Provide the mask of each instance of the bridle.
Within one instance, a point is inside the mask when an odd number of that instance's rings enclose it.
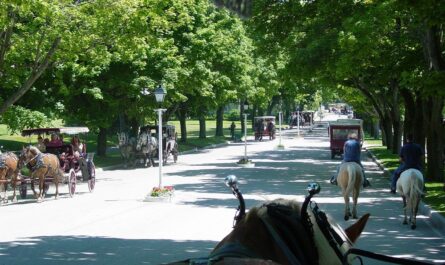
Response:
[[[341,246],[345,243],[352,245],[345,237],[340,236],[329,222],[326,214],[318,207],[317,203],[311,201],[312,197],[320,192],[321,188],[318,183],[310,183],[307,190],[309,194],[306,196],[301,208],[300,219],[309,235],[314,235],[313,226],[307,209],[310,208],[313,217],[323,235],[338,258],[344,265],[348,265],[348,259],[349,255],[355,255],[354,259],[358,260],[363,265],[363,261],[361,257],[365,257],[373,259],[397,264],[410,265],[419,265],[432,264],[427,262],[426,262],[393,257],[356,248],[350,248],[344,254],[341,250]],[[284,242],[280,235],[272,225],[268,219],[261,218],[267,229],[276,243],[285,255],[289,263],[294,265],[307,264],[299,262],[305,257],[299,253],[298,258],[295,255]],[[234,227],[243,219],[246,214],[245,203],[242,195],[237,186],[237,178],[233,175],[228,175],[225,180],[226,185],[231,188],[232,192],[239,201],[239,205],[234,218]],[[268,209],[268,213],[270,213],[269,208]]]

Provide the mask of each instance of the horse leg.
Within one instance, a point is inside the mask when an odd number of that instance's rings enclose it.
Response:
[[[358,200],[359,192],[358,190],[354,190],[353,193],[353,202],[352,217],[353,219],[357,219],[357,204]]]
[[[60,169],[58,169],[57,168],[56,173],[54,177],[54,182],[56,191],[55,194],[55,199],[57,200],[59,198],[59,194],[58,190],[59,180],[60,182],[62,178],[62,174]]]
[[[0,205],[4,205],[2,204],[7,203],[7,188],[6,183],[1,183],[0,186]]]
[[[345,193],[347,192],[345,191],[344,190],[343,195],[345,204],[344,219],[346,221],[348,220],[351,215],[350,211],[349,202],[349,195]]]
[[[403,202],[404,218],[403,224],[405,225],[408,224],[407,220],[406,205],[407,207],[406,198],[405,196],[402,196]]]
[[[41,175],[43,176],[39,177],[39,193],[38,197],[37,202],[43,202],[44,192],[45,176],[46,175]]]
[[[418,207],[420,202],[420,198],[416,198],[416,200],[413,204],[412,211],[411,225],[411,229],[416,229],[416,218],[418,210]]]

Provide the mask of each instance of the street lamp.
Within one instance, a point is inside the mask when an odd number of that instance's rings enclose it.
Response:
[[[162,129],[162,112],[167,110],[165,109],[159,108],[154,110],[158,112],[158,141],[159,147],[158,145],[159,173],[159,188],[162,188],[162,175],[163,155],[163,149],[162,138],[163,134]],[[164,100],[166,93],[166,91],[161,84],[155,90],[154,92],[155,96],[157,102],[161,105]]]

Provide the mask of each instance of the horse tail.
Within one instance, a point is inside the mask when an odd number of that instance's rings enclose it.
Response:
[[[354,188],[354,186],[356,179],[356,171],[354,166],[352,165],[354,164],[348,164],[347,166],[348,178],[348,182],[346,190],[346,194],[349,196]]]
[[[422,185],[423,187],[423,182],[421,178],[422,177],[417,174],[417,171],[412,171],[409,177],[409,202],[406,206],[410,209],[414,209],[419,199],[419,197],[423,195],[423,191],[421,189]]]

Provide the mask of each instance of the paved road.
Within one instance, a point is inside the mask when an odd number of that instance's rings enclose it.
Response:
[[[63,196],[57,201],[51,197],[39,205],[30,199],[0,207],[0,215],[4,221],[0,236],[0,264],[158,264],[187,258],[207,255],[217,242],[230,232],[237,202],[223,182],[225,175],[234,174],[240,179],[240,187],[245,197],[248,208],[268,199],[280,197],[303,200],[308,182],[317,181],[322,184],[322,193],[313,199],[345,228],[354,221],[343,222],[343,204],[338,187],[330,185],[328,179],[334,173],[339,160],[331,160],[326,128],[319,128],[310,133],[302,130],[303,138],[296,137],[296,130],[284,131],[282,140],[287,149],[283,151],[274,150],[279,141],[248,142],[248,155],[257,165],[253,168],[240,168],[235,164],[244,154],[244,144],[238,143],[180,156],[178,164],[164,167],[163,185],[175,185],[176,192],[172,202],[144,202],[143,198],[158,182],[158,168],[102,171],[97,174],[96,190],[90,194],[85,184],[78,185],[78,194],[73,198],[69,198],[66,186],[62,187]],[[412,230],[401,224],[402,218],[401,199],[387,192],[388,181],[381,171],[363,152],[366,173],[373,186],[363,191],[359,200],[359,215],[369,212],[372,216],[356,246],[369,250],[401,257],[409,257],[441,263],[445,262],[445,241],[442,234],[431,226],[426,216],[418,216],[418,230]],[[371,260],[364,264],[382,264]],[[54,189],[50,188],[50,196]]]

